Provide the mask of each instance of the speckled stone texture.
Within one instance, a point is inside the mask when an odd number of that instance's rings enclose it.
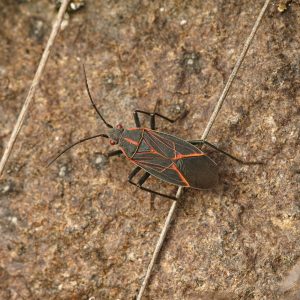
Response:
[[[82,9],[69,15],[55,44],[33,104],[0,183],[0,299],[135,299],[171,203],[167,200],[157,197],[151,206],[150,195],[126,183],[132,164],[119,156],[106,160],[102,155],[112,148],[106,140],[89,141],[67,153],[47,169],[45,164],[52,156],[71,142],[107,130],[89,104],[79,61],[85,61],[91,91],[97,104],[109,122],[130,127],[134,125],[132,115],[133,109],[153,110],[158,99],[158,112],[173,117],[188,111],[187,116],[173,125],[159,120],[159,129],[187,139],[200,138],[211,113],[264,1],[146,1],[88,1]],[[300,57],[300,1],[289,1],[285,11],[277,8],[283,1],[273,0],[235,82],[208,139],[223,149],[245,160],[265,161],[265,165],[243,166],[212,151],[211,155],[220,165],[221,184],[212,191],[186,190],[143,299],[300,299],[300,206],[299,193],[300,171],[299,151]],[[54,1],[15,1],[1,0],[0,8],[0,154],[2,154],[27,92],[49,34],[56,11]],[[174,193],[176,188],[152,179],[147,184],[155,189]]]

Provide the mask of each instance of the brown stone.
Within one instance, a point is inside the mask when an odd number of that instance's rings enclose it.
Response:
[[[200,138],[211,113],[264,1],[88,1],[84,7],[68,16],[55,44],[33,104],[0,183],[0,299],[134,299],[149,262],[170,205],[167,199],[155,198],[154,208],[150,209],[150,195],[127,184],[127,177],[133,165],[121,158],[115,157],[106,162],[100,159],[111,147],[106,140],[90,141],[65,154],[47,169],[46,161],[72,141],[107,130],[89,104],[84,85],[80,62],[84,60],[91,91],[97,104],[109,122],[115,125],[120,122],[125,126],[134,126],[132,112],[136,108],[152,110],[160,98],[159,112],[174,117],[186,109],[190,112],[174,126],[161,121],[157,122],[160,129],[187,139]],[[300,251],[299,148],[300,60],[300,7],[298,1],[292,1],[283,12],[278,12],[278,5],[270,5],[242,67],[208,139],[226,151],[245,160],[264,160],[265,166],[242,166],[214,152],[211,156],[219,163],[221,182],[219,187],[211,191],[186,190],[144,299],[299,299],[299,281],[296,290],[284,279],[295,268]],[[6,1],[0,2],[0,155],[5,146],[27,93],[56,14],[54,1]],[[157,190],[175,192],[175,188],[152,179],[148,182]]]

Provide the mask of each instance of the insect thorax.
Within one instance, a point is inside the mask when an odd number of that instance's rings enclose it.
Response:
[[[115,141],[115,143],[119,144],[120,137],[121,137],[124,130],[123,128],[110,128],[108,132],[108,134],[111,140]]]
[[[124,151],[128,157],[132,157],[140,146],[140,142],[142,138],[142,130],[140,129],[130,129],[128,130],[124,130],[119,140],[119,146],[123,148]]]

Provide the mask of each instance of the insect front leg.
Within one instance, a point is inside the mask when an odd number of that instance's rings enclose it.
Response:
[[[142,186],[151,175],[149,173],[145,172],[141,178],[139,179],[137,183],[136,183],[132,181],[133,177],[137,175],[141,169],[140,167],[137,167],[129,174],[128,179],[129,183],[130,183],[136,186],[142,190],[149,192],[156,195],[168,198],[173,200],[177,200],[175,196],[173,196],[161,193],[158,192]]]
[[[107,158],[114,156],[117,156],[122,154],[124,153],[120,150],[113,150],[115,151],[110,151],[106,154]]]
[[[243,164],[247,165],[256,164],[265,164],[262,162],[255,162],[249,161],[251,162],[246,162],[240,159],[235,157],[228,153],[220,149],[214,145],[204,140],[190,140],[188,142],[194,145],[202,145],[204,144],[217,151],[240,163]]]

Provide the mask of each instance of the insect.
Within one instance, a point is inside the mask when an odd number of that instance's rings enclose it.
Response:
[[[55,157],[49,164],[50,165],[60,156],[71,148],[78,144],[94,138],[101,137],[110,139],[110,145],[119,145],[120,149],[112,151],[107,153],[107,157],[110,157],[123,154],[129,160],[136,165],[128,177],[128,182],[143,190],[153,194],[176,200],[175,196],[161,193],[142,186],[151,175],[161,180],[174,185],[188,188],[201,189],[209,189],[217,185],[219,178],[217,164],[205,153],[197,147],[204,144],[237,161],[244,164],[252,164],[256,162],[245,162],[229,154],[204,140],[185,140],[169,134],[157,131],[155,124],[155,118],[159,117],[173,124],[178,118],[174,120],[155,112],[151,113],[141,110],[135,110],[134,113],[135,128],[126,129],[120,124],[114,127],[106,121],[96,106],[91,95],[88,84],[85,70],[83,65],[83,70],[87,92],[92,105],[101,119],[108,128],[108,134],[100,134],[80,140],[68,147]],[[144,114],[150,116],[150,128],[143,128],[140,123],[139,114]],[[144,173],[137,182],[133,182],[133,178],[143,169]]]

